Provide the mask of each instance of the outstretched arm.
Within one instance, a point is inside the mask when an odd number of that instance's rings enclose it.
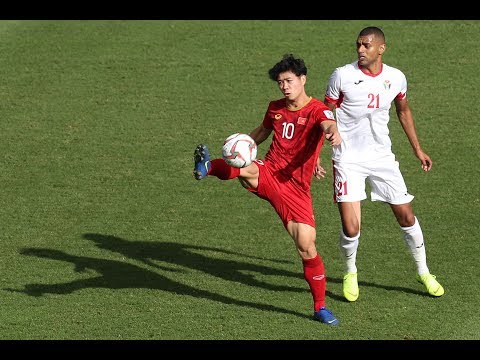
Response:
[[[261,144],[264,141],[269,137],[273,129],[268,129],[263,126],[263,124],[260,124],[257,128],[252,131],[251,131],[249,135],[254,139],[257,145]]]
[[[413,118],[409,104],[407,98],[401,99],[395,99],[396,114],[407,137],[409,141],[414,153],[416,157],[420,160],[423,171],[430,171],[432,167],[432,160],[423,150],[418,139]]]
[[[339,132],[335,121],[327,120],[326,121],[322,121],[321,125],[325,134],[325,138],[329,141],[331,146],[340,145],[342,141],[342,140],[341,136]]]
[[[343,141],[337,127],[335,121],[326,120],[321,123],[323,130],[325,134],[325,138],[330,142],[330,146],[338,145]],[[317,159],[316,164],[314,168],[314,176],[318,179],[325,178],[326,171],[321,165],[320,153]]]

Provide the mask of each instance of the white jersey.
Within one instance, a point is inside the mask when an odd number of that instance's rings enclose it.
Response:
[[[335,69],[331,76],[324,96],[330,101],[336,104],[336,114],[337,126],[343,140],[340,146],[333,146],[332,159],[336,161],[349,162],[362,162],[374,160],[392,154],[388,125],[390,108],[394,98],[406,98],[407,84],[405,75],[399,70],[383,63],[380,73],[374,75],[362,72],[357,61]]]

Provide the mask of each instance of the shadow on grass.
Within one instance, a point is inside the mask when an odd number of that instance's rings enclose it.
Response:
[[[372,282],[362,281],[358,281],[359,288],[366,287],[378,288],[383,290],[400,292],[405,293],[409,293],[413,294],[427,297],[431,297],[427,292],[423,291],[416,290],[409,288],[402,287],[396,286],[390,286],[382,284],[377,284]],[[333,283],[342,283],[344,279],[340,278],[334,278],[328,277],[327,281]],[[350,302],[342,296],[332,295],[331,297],[339,301]]]
[[[251,273],[267,275],[300,278],[301,273],[274,268],[267,266],[225,259],[225,255],[233,255],[248,259],[279,262],[286,262],[279,260],[258,258],[210,246],[200,246],[175,242],[148,242],[130,241],[114,236],[86,233],[83,237],[94,242],[98,248],[122,254],[124,257],[140,261],[150,266],[170,271],[182,271],[158,265],[155,261],[184,267],[226,280],[275,291],[289,291],[302,292],[306,291],[306,287],[296,287],[273,284],[257,280]],[[220,256],[214,257],[205,255],[206,252],[218,252]]]
[[[48,293],[57,294],[69,294],[75,291],[87,288],[106,288],[113,289],[136,288],[158,289],[176,294],[202,298],[226,304],[247,307],[264,311],[278,312],[306,318],[313,318],[303,313],[271,305],[237,299],[177,282],[155,271],[127,262],[83,256],[72,255],[59,250],[42,248],[25,248],[19,252],[24,255],[33,256],[67,262],[74,264],[76,272],[88,272],[92,277],[65,282],[49,284],[27,284],[23,290],[13,289],[4,289],[9,291],[22,292],[28,295],[37,297]],[[201,254],[202,251],[212,251],[254,259],[254,257],[231,252],[218,248],[191,245],[169,242],[150,242],[128,241],[117,237],[97,234],[84,234],[83,238],[94,241],[99,248],[119,253],[127,258],[143,262],[151,267],[164,271],[184,271],[155,264],[156,260],[177,266],[181,266],[205,273],[226,280],[275,291],[286,291],[305,292],[305,296],[310,296],[306,288],[275,285],[256,280],[253,275],[244,274],[242,271],[261,273],[265,275],[282,276],[300,278],[302,274],[298,273],[250,263],[209,257]],[[278,260],[260,259],[271,261]]]

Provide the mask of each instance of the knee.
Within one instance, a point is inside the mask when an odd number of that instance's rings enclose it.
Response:
[[[297,241],[296,244],[297,250],[301,253],[311,253],[312,251],[316,251],[316,248],[315,239],[301,239],[301,241]]]
[[[344,224],[342,228],[344,235],[350,238],[352,238],[358,235],[360,231],[359,224],[357,223],[355,224],[353,223],[349,224]]]
[[[301,258],[305,260],[306,259],[314,258],[317,254],[316,244],[315,243],[315,239],[301,239],[304,241],[297,241],[296,243],[296,247],[299,254]]]
[[[410,227],[414,225],[416,221],[415,215],[412,213],[404,213],[400,215],[402,216],[397,216],[397,220],[400,226],[403,227]]]

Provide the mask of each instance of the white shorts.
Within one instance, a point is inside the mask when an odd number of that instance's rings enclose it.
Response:
[[[366,182],[367,180],[371,188],[370,197],[372,201],[380,201],[396,205],[409,203],[413,200],[414,196],[408,193],[404,179],[399,169],[399,163],[395,159],[394,154],[378,160],[362,163],[345,163],[333,161],[334,193],[334,202],[354,202],[363,200],[367,198],[366,191]]]

